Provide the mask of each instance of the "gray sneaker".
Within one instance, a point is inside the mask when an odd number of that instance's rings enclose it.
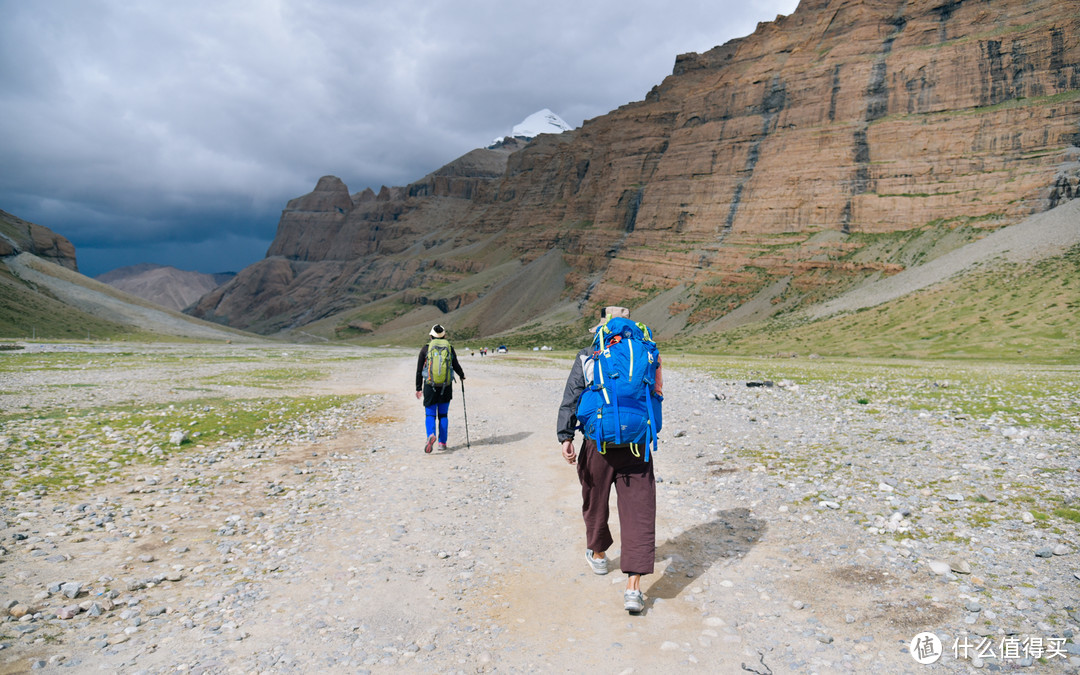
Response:
[[[594,558],[592,550],[587,549],[586,556],[588,562],[595,575],[606,575],[608,572],[608,560],[606,556],[600,559]]]
[[[626,590],[624,593],[624,609],[632,614],[637,614],[644,610],[644,600],[642,592],[639,590]]]

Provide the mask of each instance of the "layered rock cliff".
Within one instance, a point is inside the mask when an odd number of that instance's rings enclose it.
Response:
[[[66,238],[43,226],[28,222],[4,211],[0,211],[0,258],[23,253],[29,253],[71,270],[77,271],[76,251],[71,242]]]
[[[486,268],[492,259],[477,260],[448,244],[457,226],[470,218],[487,185],[502,180],[510,154],[525,147],[523,143],[508,137],[498,148],[476,149],[407,187],[382,187],[378,194],[369,189],[352,195],[339,177],[323,176],[312,193],[291,200],[283,211],[275,238],[264,260],[245,269],[233,281],[202,298],[191,311],[197,316],[268,333],[303,325],[356,308],[396,293],[399,306],[391,312],[379,311],[384,320],[414,306],[429,306],[449,311],[480,297],[477,288],[446,294],[432,289]],[[351,315],[342,317],[341,326],[367,324]],[[503,260],[512,257],[511,251],[501,252]]]
[[[732,310],[752,300],[771,313],[829,296],[861,280],[886,274],[1076,197],[1080,178],[1080,11],[1056,0],[804,0],[792,15],[761,24],[753,34],[704,53],[677,56],[672,74],[640,100],[557,136],[542,135],[508,157],[463,159],[410,186],[350,196],[339,179],[323,178],[314,192],[289,203],[266,259],[199,303],[198,315],[268,331],[333,317],[338,327],[363,319],[376,329],[415,306],[455,312],[458,329],[483,331],[486,296],[496,285],[523,273],[553,249],[565,263],[558,300],[529,307],[533,315],[592,316],[596,307],[617,302],[639,309],[668,333],[715,328]],[[431,318],[428,309],[416,312],[417,322]]]

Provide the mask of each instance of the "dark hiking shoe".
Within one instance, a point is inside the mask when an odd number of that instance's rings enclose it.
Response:
[[[424,450],[425,453],[431,453],[436,440],[436,435],[432,435],[428,437]]]
[[[587,560],[594,574],[599,575],[604,575],[608,573],[608,558],[606,557],[598,559],[593,556],[593,551],[588,549],[587,549],[586,554]]]
[[[644,610],[644,601],[642,592],[639,590],[626,590],[624,593],[624,609],[632,614],[637,614]]]

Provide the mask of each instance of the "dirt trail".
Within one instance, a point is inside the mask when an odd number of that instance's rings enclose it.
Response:
[[[465,397],[470,419],[472,448],[463,450],[463,419],[460,389],[451,407],[453,460],[467,462],[469,466],[489,465],[496,460],[506,461],[521,478],[513,484],[513,497],[500,506],[511,529],[495,533],[506,545],[504,572],[492,576],[490,587],[472,595],[469,612],[478,612],[507,629],[506,639],[518,645],[497,661],[513,653],[536,661],[515,664],[521,667],[577,670],[587,665],[610,673],[633,667],[648,672],[657,663],[657,636],[689,630],[700,632],[700,611],[690,603],[669,602],[658,608],[651,603],[641,616],[631,616],[621,608],[625,577],[618,569],[619,530],[613,490],[611,521],[614,539],[612,572],[605,576],[593,575],[584,561],[584,528],[580,514],[580,490],[575,469],[562,460],[554,434],[556,410],[549,404],[560,397],[566,374],[557,371],[517,366],[476,358],[463,360],[467,371]],[[423,480],[442,470],[448,456],[425,456],[418,450],[422,442],[422,409],[409,389],[388,394],[381,413],[400,420],[389,432],[417,447],[415,452],[405,454],[409,473]],[[643,588],[649,598],[676,599],[687,585],[663,574],[668,561],[660,560],[655,574],[645,578]],[[380,382],[411,383],[413,364],[405,362],[375,380]],[[672,526],[661,507],[658,532],[671,532]],[[447,513],[435,513],[430,524],[435,530],[445,523]]]
[[[553,425],[569,365],[524,355],[462,358],[468,378],[450,406],[450,448],[425,455],[423,410],[413,391],[415,354],[288,348],[178,347],[176,352],[126,346],[113,361],[99,355],[9,382],[8,409],[86,411],[90,418],[26,415],[4,428],[4,443],[17,454],[34,436],[56,439],[33,447],[37,470],[145,442],[141,429],[87,433],[123,402],[166,402],[227,390],[240,407],[253,398],[361,393],[368,397],[278,424],[248,440],[170,448],[161,462],[90,466],[96,482],[73,491],[22,492],[3,505],[0,600],[29,605],[29,614],[0,623],[0,673],[87,668],[117,673],[500,672],[921,672],[906,647],[920,631],[937,631],[943,639],[1055,634],[1057,625],[1071,626],[1076,573],[1073,536],[1026,522],[1018,475],[1043,466],[1047,492],[1075,498],[1076,440],[1068,434],[1035,428],[1023,443],[983,422],[886,405],[871,411],[851,398],[850,384],[755,388],[675,367],[665,374],[664,430],[655,460],[658,479],[657,568],[642,582],[647,608],[637,617],[623,611],[617,517],[613,503],[613,573],[596,577],[587,566],[577,473],[560,456]],[[260,393],[227,383],[293,366],[329,374]],[[937,670],[968,672],[973,661],[946,655]],[[1062,658],[1048,659],[1039,672],[1068,672],[1080,665]],[[893,536],[910,519],[917,524],[916,536]],[[59,589],[69,581],[82,584],[71,601]],[[65,619],[58,614],[74,601],[88,606]],[[998,527],[964,525],[969,513]],[[466,448],[463,397],[468,409],[469,443]],[[964,572],[934,571],[943,562]]]
[[[619,527],[612,495],[613,571],[605,577],[592,574],[583,559],[585,546],[576,471],[561,458],[554,434],[555,409],[566,375],[561,371],[478,358],[464,360],[471,448],[466,449],[460,388],[450,408],[451,435],[448,452],[423,454],[423,409],[412,392],[413,360],[380,360],[379,370],[366,374],[360,392],[384,396],[373,416],[379,427],[341,435],[318,453],[346,453],[376,443],[386,445],[386,465],[371,468],[379,485],[365,484],[359,495],[320,516],[319,522],[336,523],[312,539],[304,557],[310,564],[302,577],[270,589],[264,604],[281,610],[245,618],[243,650],[252,658],[287,635],[301,655],[312,639],[296,634],[296,614],[283,608],[302,607],[319,597],[340,626],[378,632],[371,624],[393,625],[420,644],[438,644],[426,669],[577,671],[587,667],[604,672],[655,672],[680,661],[660,646],[695,641],[703,627],[700,607],[682,600],[692,579],[682,570],[668,569],[671,558],[658,560],[657,571],[643,581],[648,607],[640,616],[631,616],[621,607],[625,577],[617,570]],[[713,645],[711,666],[738,661],[742,641],[733,639]],[[658,526],[662,556],[674,553],[679,543],[664,543],[675,524],[661,504]],[[399,525],[405,529],[406,552],[388,543],[386,534]],[[477,483],[497,486],[492,499],[477,498]],[[473,561],[472,569],[440,568],[440,561]],[[459,589],[458,574],[469,574],[471,584]],[[419,566],[423,575],[401,579]],[[373,571],[363,562],[377,556]],[[455,637],[463,625],[466,637]]]
[[[161,478],[148,487],[137,474],[93,491],[93,498],[125,514],[118,529],[60,541],[50,532],[70,529],[60,522],[36,524],[34,531],[69,558],[62,571],[41,566],[40,558],[7,556],[8,574],[26,564],[35,566],[4,594],[22,599],[56,581],[79,580],[97,594],[100,583],[122,589],[115,609],[99,619],[53,623],[67,631],[2,651],[1,672],[25,672],[27,664],[97,665],[112,672],[196,672],[200,673],[417,671],[422,672],[660,672],[676,666],[710,672],[737,672],[756,655],[741,633],[761,600],[738,589],[755,586],[738,568],[749,561],[763,528],[744,503],[721,509],[680,494],[678,477],[693,480],[682,466],[694,447],[664,446],[656,470],[669,481],[658,489],[657,570],[642,581],[647,610],[633,617],[621,608],[625,577],[618,570],[619,526],[612,494],[613,566],[609,576],[594,576],[583,559],[585,546],[577,472],[561,458],[553,427],[567,371],[549,364],[494,357],[462,359],[468,376],[464,398],[458,387],[450,411],[451,433],[448,451],[424,454],[423,410],[413,391],[415,361],[412,355],[358,361],[304,387],[310,393],[369,394],[377,404],[326,439],[295,443],[268,456],[243,452],[216,453],[210,467],[184,458],[153,470]],[[184,578],[174,585],[138,581],[171,569]],[[176,492],[170,486],[194,481],[204,487]],[[468,405],[469,443],[466,447],[462,398]]]

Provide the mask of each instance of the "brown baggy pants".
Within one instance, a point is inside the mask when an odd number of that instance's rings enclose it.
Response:
[[[607,551],[614,541],[608,526],[610,489],[613,483],[616,487],[621,543],[620,568],[626,574],[650,574],[654,571],[656,495],[653,465],[634,455],[629,445],[608,445],[604,455],[598,452],[594,441],[586,438],[578,455],[577,470],[582,489],[583,506],[582,510],[586,528],[587,548],[597,552]],[[639,454],[644,455],[644,447],[639,447]]]

